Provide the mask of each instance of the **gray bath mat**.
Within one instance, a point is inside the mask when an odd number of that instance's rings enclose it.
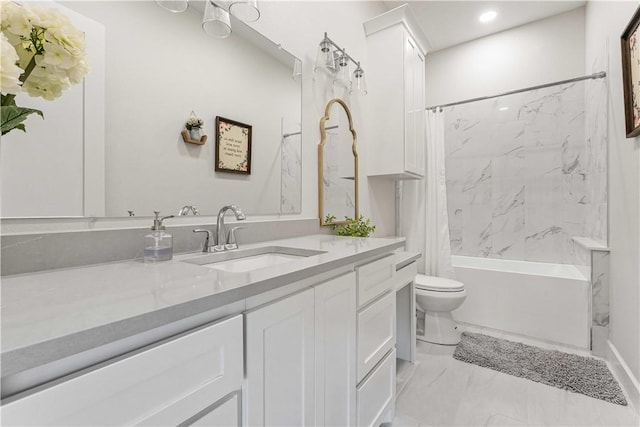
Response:
[[[553,350],[547,350],[532,346],[475,333],[463,332],[461,340],[455,350],[453,357],[458,360],[488,368],[515,376],[520,377],[621,405],[628,405],[619,385],[603,361],[593,358],[580,356]]]

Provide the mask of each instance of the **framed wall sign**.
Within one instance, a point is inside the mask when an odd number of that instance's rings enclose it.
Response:
[[[216,116],[215,170],[217,171],[244,174],[251,174],[251,148],[252,126],[218,116]]]
[[[640,8],[638,8],[625,29],[621,37],[622,57],[623,81],[626,134],[627,138],[635,137],[640,134],[640,33],[639,29],[640,19]]]

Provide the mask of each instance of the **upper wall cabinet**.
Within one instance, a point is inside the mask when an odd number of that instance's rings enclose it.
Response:
[[[364,23],[364,27],[367,38],[367,48],[368,62],[367,67],[369,90],[370,125],[368,134],[371,140],[369,176],[386,176],[398,179],[421,179],[425,173],[425,56],[429,45],[407,4],[405,4]]]

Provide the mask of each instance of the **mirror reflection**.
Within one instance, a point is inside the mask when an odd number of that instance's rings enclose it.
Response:
[[[328,225],[344,223],[345,217],[358,218],[358,162],[356,146],[357,138],[353,124],[350,110],[344,101],[340,99],[333,99],[326,105],[325,116],[320,120],[321,141],[318,147],[319,171],[319,212],[322,225]]]
[[[91,70],[85,85],[78,85],[53,103],[23,95],[21,104],[44,111],[46,119],[28,118],[27,133],[13,132],[3,137],[1,148],[2,217],[123,216],[150,216],[154,210],[176,215],[182,210],[188,214],[213,215],[223,204],[236,203],[248,214],[300,213],[301,207],[301,78],[294,79],[294,68],[300,69],[299,60],[240,21],[233,19],[231,37],[219,40],[204,33],[201,27],[204,2],[193,1],[186,12],[179,14],[169,13],[154,2],[126,1],[60,1],[66,15],[85,32],[90,50]],[[215,171],[215,119],[217,115],[253,126],[251,175],[241,175]],[[201,132],[209,137],[204,145],[187,144],[180,135],[192,111],[204,120]],[[102,73],[103,91],[94,89]],[[42,2],[47,7],[57,6],[51,2]]]

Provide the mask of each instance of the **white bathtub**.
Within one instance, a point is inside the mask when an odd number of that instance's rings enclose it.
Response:
[[[458,321],[519,334],[586,349],[590,347],[591,306],[589,272],[572,265],[555,264],[460,256],[453,256],[452,261],[457,280],[463,282],[468,296],[463,305],[454,312],[454,318]]]

